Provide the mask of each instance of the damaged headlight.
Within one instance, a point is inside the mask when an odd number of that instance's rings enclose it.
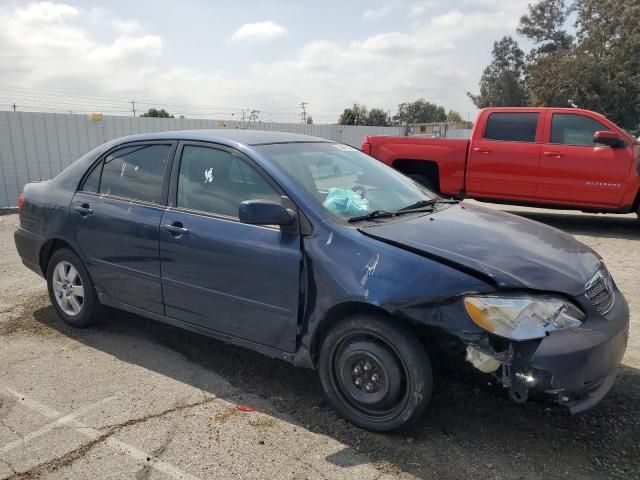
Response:
[[[571,303],[560,298],[547,296],[531,296],[523,295],[510,297],[494,296],[469,296],[464,299],[465,308],[472,320],[483,329],[498,336],[520,341],[525,340],[543,338],[547,332],[581,325],[585,316],[583,312]]]

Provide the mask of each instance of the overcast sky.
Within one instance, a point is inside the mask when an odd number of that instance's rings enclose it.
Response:
[[[343,108],[355,102],[394,111],[399,103],[421,97],[473,117],[475,110],[464,92],[477,90],[479,76],[489,60],[492,42],[506,34],[513,34],[529,0],[477,0],[295,1],[219,1],[111,0],[107,2],[68,0],[61,2],[25,2],[0,0],[0,109],[9,109],[14,101],[26,109],[91,111],[126,112],[128,99],[138,100],[138,109],[147,109],[155,103],[188,116],[229,117],[230,113],[249,108],[259,108],[261,120],[299,121],[299,105],[303,100],[317,123],[335,122]]]

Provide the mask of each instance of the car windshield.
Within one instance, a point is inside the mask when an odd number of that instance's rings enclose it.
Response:
[[[438,198],[435,194],[397,171],[352,147],[337,143],[288,143],[282,144],[259,145],[256,149],[267,156],[289,175],[335,217],[342,219],[356,219],[369,216],[389,217],[391,213],[410,208],[416,208]]]

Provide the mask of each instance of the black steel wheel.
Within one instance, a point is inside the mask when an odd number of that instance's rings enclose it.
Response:
[[[319,360],[319,372],[323,387],[333,405],[343,416],[356,425],[370,430],[385,431],[402,427],[418,418],[427,406],[432,390],[432,374],[429,359],[422,345],[409,329],[401,325],[392,324],[393,320],[369,315],[361,315],[348,318],[334,326],[324,339]]]

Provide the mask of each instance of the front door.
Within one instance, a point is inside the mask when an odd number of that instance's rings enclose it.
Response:
[[[467,196],[484,198],[531,199],[535,194],[538,177],[541,145],[538,141],[539,121],[540,114],[536,112],[495,112],[488,115],[481,137],[472,139],[467,166],[466,188]]]
[[[74,197],[70,207],[76,241],[98,288],[113,301],[159,314],[164,314],[160,279],[159,238],[160,221],[164,210],[163,187],[166,168],[172,148],[172,143],[164,144],[137,144],[112,151],[96,165]]]
[[[551,127],[543,146],[537,195],[540,201],[549,200],[570,205],[619,206],[622,201],[630,168],[631,157],[625,148],[615,148],[593,144],[593,136],[596,131],[610,130],[600,121],[582,114],[554,112],[551,116]]]
[[[298,312],[301,247],[299,234],[284,231],[274,226],[245,225],[238,220],[239,202],[251,199],[281,200],[281,192],[250,160],[232,149],[206,144],[186,144],[182,145],[172,176],[172,200],[175,206],[164,213],[161,224],[160,245],[163,291],[166,315],[192,324],[288,352],[295,351]]]

